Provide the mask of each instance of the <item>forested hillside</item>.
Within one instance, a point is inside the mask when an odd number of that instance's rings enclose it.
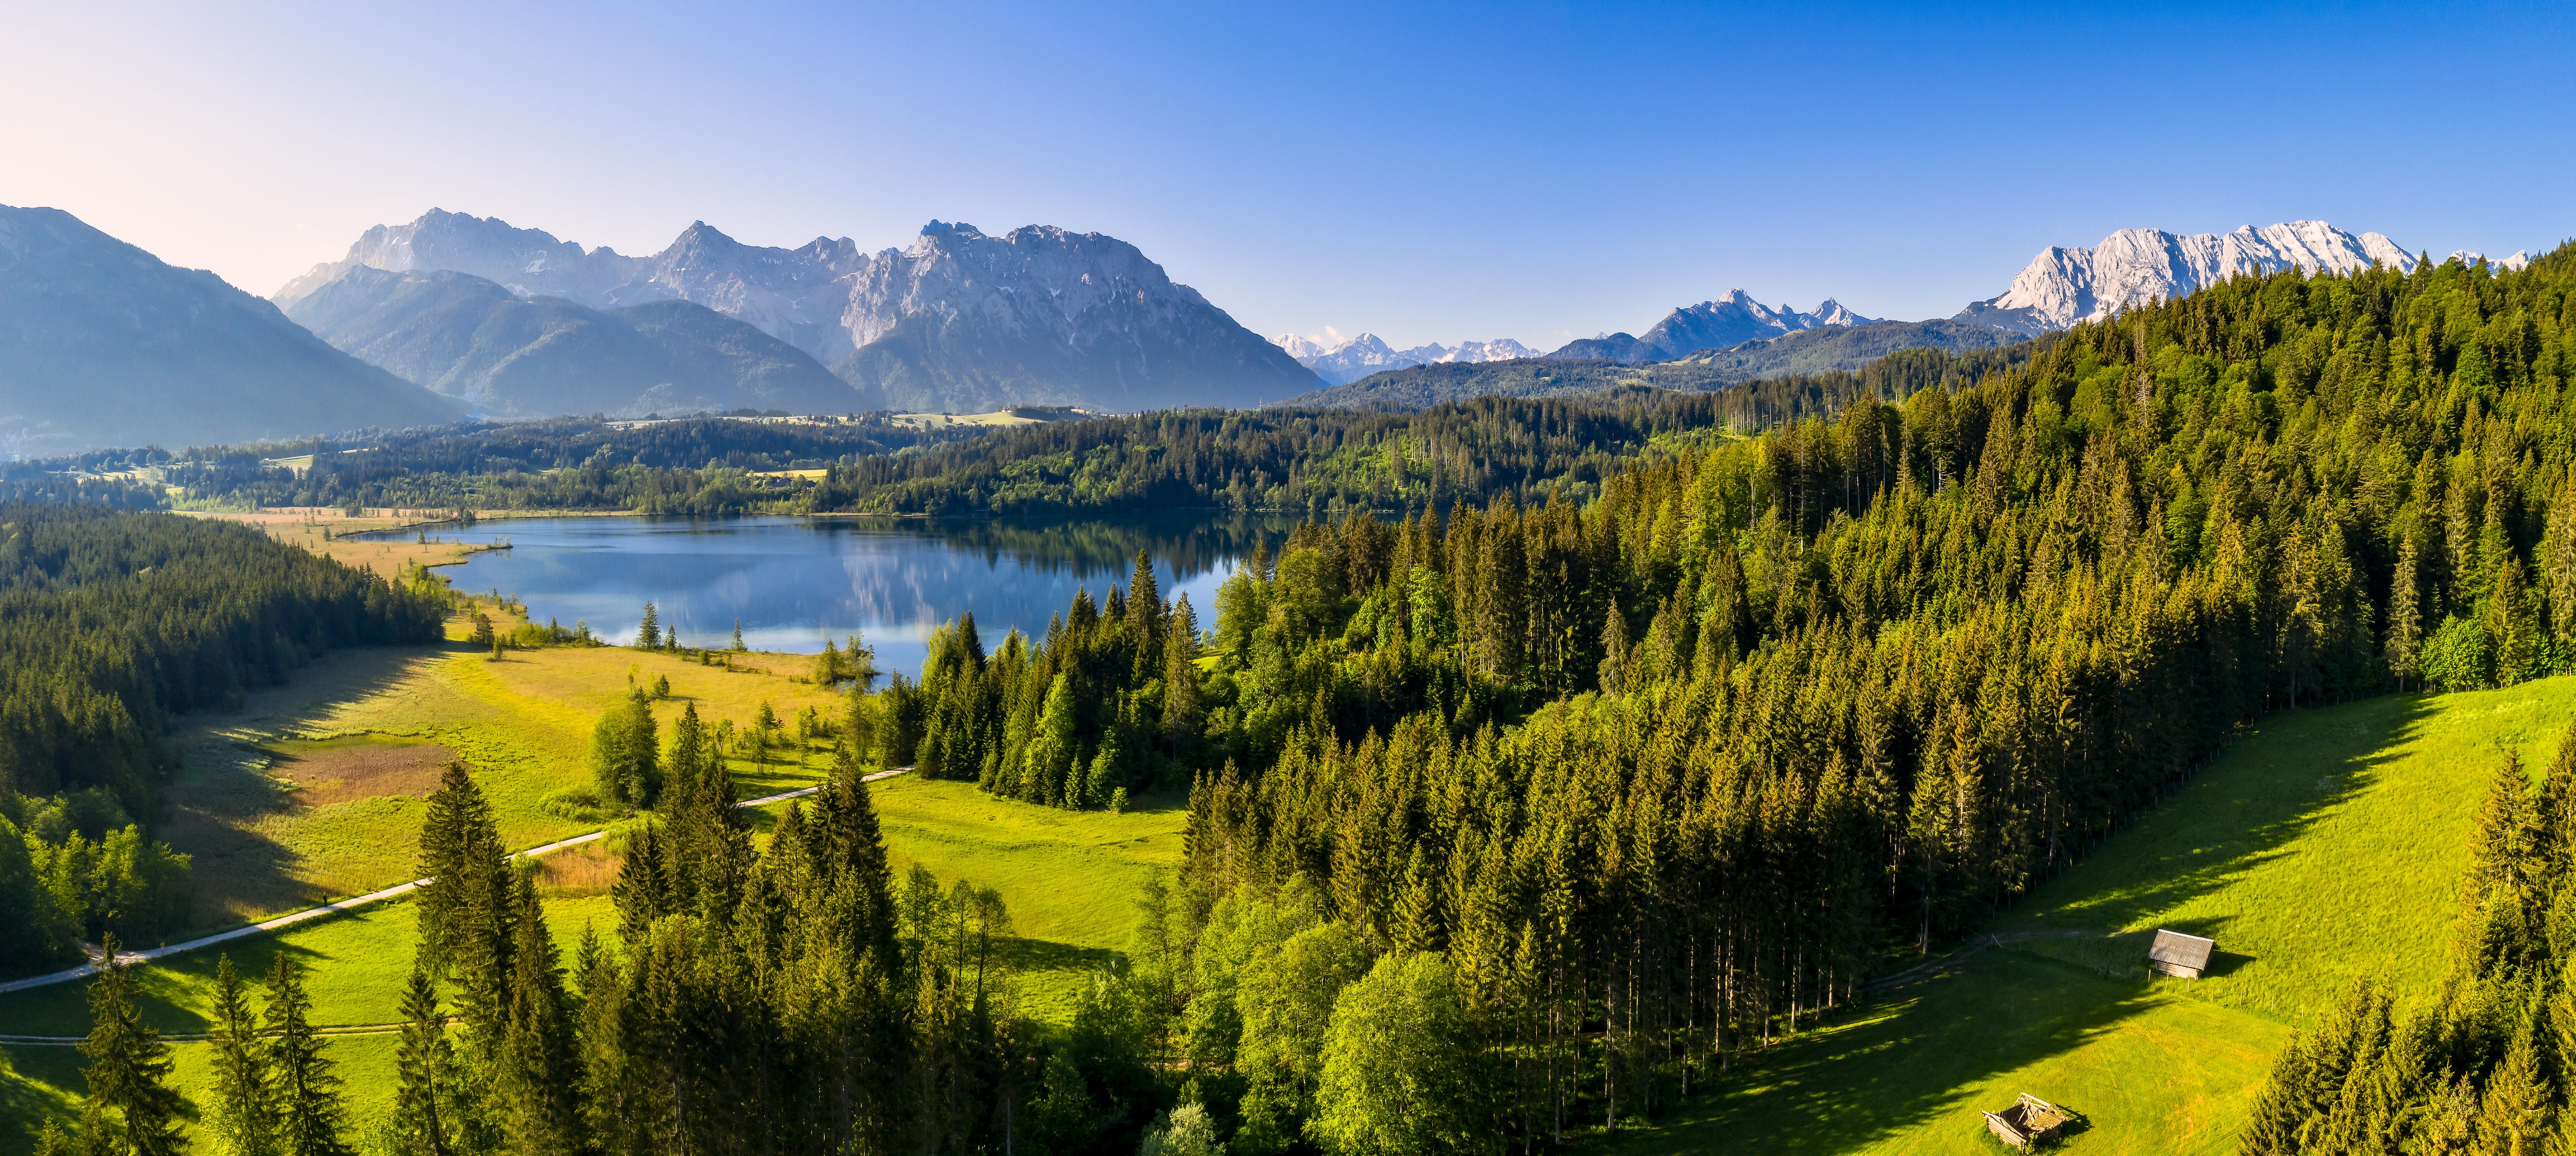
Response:
[[[614,509],[674,513],[1042,514],[1209,508],[1319,515],[1353,508],[1395,513],[1506,499],[1525,505],[1559,488],[1584,498],[1625,461],[1687,438],[1749,433],[1837,410],[1853,398],[1898,399],[1939,382],[1958,387],[2020,360],[2030,346],[1959,357],[1929,349],[1903,350],[1856,371],[1793,376],[1727,385],[1705,376],[1667,377],[1668,367],[1527,361],[1562,382],[1527,398],[1413,391],[1409,377],[1373,377],[1367,404],[1316,410],[1186,410],[1000,428],[913,429],[878,415],[830,426],[695,419],[624,429],[578,420],[407,431],[356,445],[320,442],[193,450],[161,475],[193,501],[236,504],[507,509]],[[747,476],[791,469],[827,469],[816,481]],[[310,454],[312,466],[300,472],[263,462]],[[95,470],[86,459],[47,465]]]
[[[321,441],[192,450],[163,472],[168,484],[181,487],[191,500],[248,505],[508,509],[601,509],[710,514],[810,508],[810,486],[790,479],[753,477],[758,472],[821,468],[831,463],[974,435],[896,427],[879,413],[858,421],[822,423],[700,418],[623,426],[577,418],[524,423],[465,425],[396,433],[354,445]],[[312,454],[312,466],[300,472],[264,462]]]
[[[150,801],[156,754],[153,743],[167,715],[280,681],[320,651],[339,646],[423,642],[438,636],[439,604],[370,575],[277,542],[247,527],[159,514],[126,513],[89,505],[0,505],[0,793],[43,795],[66,789],[104,786],[133,808]]]
[[[1019,797],[1073,806],[1195,766],[1187,892],[1157,943],[1180,958],[1165,1008],[1190,1055],[1236,1076],[1243,1136],[1371,1151],[1363,1089],[1445,1088],[1449,1101],[1403,1113],[1421,1146],[1513,1144],[1659,1109],[1757,1046],[1847,1000],[1893,934],[1921,950],[1988,917],[2177,784],[2255,715],[2419,685],[2455,690],[2518,682],[2576,664],[2576,505],[2565,389],[2576,322],[2576,254],[2563,252],[2516,274],[2452,265],[2333,278],[2242,279],[2074,332],[2021,369],[1889,405],[1863,400],[1765,437],[1700,445],[1605,478],[1597,502],[1459,509],[1451,517],[1311,524],[1219,594],[1212,674],[1183,689],[1155,649],[1177,607],[1113,590],[1104,615],[1080,604],[1033,651],[1010,639],[988,660],[965,625],[895,722],[888,754]],[[1319,1035],[1278,1039],[1276,967],[1321,967],[1298,978],[1447,1019],[1422,1029],[1446,1044],[1334,1065]]]
[[[167,759],[160,740],[171,713],[237,698],[247,688],[275,684],[320,652],[335,647],[430,640],[442,621],[440,601],[280,543],[247,527],[84,504],[0,503],[0,973],[14,973],[71,956],[74,941],[116,932],[135,942],[184,927],[188,862],[144,835],[156,803]]]
[[[1988,366],[1931,349],[1891,355],[1862,371],[1749,382],[1712,393],[1635,387],[1623,377],[1586,378],[1583,396],[1421,401],[1379,412],[1349,409],[1167,412],[1029,427],[909,454],[859,460],[836,470],[815,497],[816,509],[937,513],[989,508],[997,514],[1199,507],[1310,514],[1360,509],[1391,513],[1506,500],[1524,505],[1560,491],[1583,499],[1631,460],[1690,440],[1750,433],[1840,409],[1854,399],[1893,400],[1934,384],[1974,381]],[[1568,366],[1560,362],[1511,362],[1503,365]],[[1420,365],[1399,374],[1446,369]]]
[[[423,945],[426,970],[458,978],[469,1063],[422,1027],[393,1130],[602,1151],[981,1150],[1360,1153],[1527,1150],[1660,1112],[1849,1000],[1861,980],[1977,926],[2176,787],[2255,716],[2402,688],[2504,685],[2576,666],[2576,442],[2566,409],[2576,330],[2576,248],[2498,277],[2482,266],[2236,280],[2071,332],[2018,368],[1884,402],[1858,391],[1767,435],[1671,438],[1644,460],[1606,463],[1583,501],[1539,448],[1601,411],[1565,408],[1545,435],[1493,422],[1533,480],[1509,497],[1401,516],[1312,520],[1221,588],[1209,633],[1140,577],[1074,604],[1041,638],[983,639],[962,619],[939,638],[921,683],[851,693],[846,764],[825,800],[757,850],[700,750],[675,741],[663,771],[676,788],[652,834],[629,841],[617,892],[623,926],[561,973],[465,791],[452,781],[424,837],[433,870],[458,881]],[[1069,1028],[1043,1032],[1019,1017],[993,945],[1009,925],[998,894],[893,877],[858,770],[868,758],[1060,808],[1115,807],[1155,787],[1191,782],[1186,871],[1145,893],[1127,962],[1097,972]],[[2516,792],[2499,791],[2466,968],[2512,977],[2555,966],[2551,839]],[[1239,444],[1301,462],[1328,429],[1429,430],[1513,404],[1491,401],[1367,426],[1222,427],[1171,414],[1111,425],[1122,461],[1215,461]],[[2456,1038],[2538,1088],[2543,1021],[2480,1011],[2494,1031]],[[1176,493],[1217,480],[1151,466],[1095,473],[1101,495]],[[2288,1127],[2340,1075],[2286,1067]],[[1034,459],[1078,448],[1052,427],[1027,434]],[[413,1020],[441,1014],[424,978]]]

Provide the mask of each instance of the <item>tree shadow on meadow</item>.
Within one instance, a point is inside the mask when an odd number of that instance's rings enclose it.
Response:
[[[1994,1104],[1961,1103],[1962,1091],[2083,1046],[2158,1001],[2149,984],[2102,979],[2073,967],[2014,953],[1989,951],[1969,966],[1887,995],[1825,1027],[1784,1042],[1723,1078],[1713,1091],[1696,1095],[1655,1126],[1615,1146],[1623,1153],[1750,1151],[1823,1154],[1849,1151],[1948,1118],[1969,1132],[1981,1129],[1976,1109],[1999,1110],[2011,1101],[2008,1091]]]
[[[2064,874],[2042,885],[1996,922],[2004,930],[2035,930],[2052,925],[2125,927],[2215,892],[2251,871],[2281,858],[2328,813],[2382,782],[2387,771],[2433,713],[2430,695],[2392,695],[2337,707],[2276,714],[2186,783],[2108,838]],[[2219,939],[2224,927],[2177,928]]]
[[[237,925],[245,918],[281,913],[333,899],[326,889],[299,876],[300,855],[262,832],[263,820],[298,808],[297,795],[269,772],[272,753],[257,745],[267,736],[326,729],[326,721],[337,708],[394,689],[453,645],[412,647],[370,647],[329,652],[291,675],[284,685],[254,690],[237,706],[193,712],[174,718],[171,738],[180,766],[167,788],[156,837],[192,857],[197,893],[188,935]]]
[[[1608,1138],[1602,1146],[1627,1154],[1724,1150],[1823,1154],[1855,1150],[1953,1116],[1965,1135],[1979,1127],[1975,1109],[2000,1110],[2012,1093],[1993,1105],[1961,1103],[1963,1091],[2088,1045],[2160,1002],[2159,981],[2147,978],[2144,955],[2152,930],[2043,940],[2047,953],[1988,949],[1959,969],[1886,993],[1754,1058],[1644,1131]],[[2433,710],[2425,696],[2391,696],[2335,708],[2280,715],[2092,851],[2083,861],[1995,920],[1992,929],[2027,933],[2120,927],[2218,890],[2247,872],[2282,856],[2328,812],[2378,783]],[[2231,920],[2216,918],[2188,930],[2225,941]],[[2251,961],[2221,951],[2213,973],[2224,976]]]

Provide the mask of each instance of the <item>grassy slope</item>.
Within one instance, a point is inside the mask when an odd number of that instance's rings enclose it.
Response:
[[[1133,903],[1140,887],[1155,871],[1177,872],[1187,812],[1182,798],[1153,798],[1123,815],[1065,811],[987,796],[970,783],[901,778],[875,783],[874,797],[898,879],[918,863],[947,884],[963,878],[1003,894],[1022,945],[1021,1012],[1052,1025],[1070,1023],[1074,1001],[1090,972],[1126,946],[1136,921]]]
[[[422,734],[456,750],[473,764],[511,843],[528,844],[587,826],[544,814],[535,804],[552,786],[579,780],[590,715],[623,691],[626,666],[672,678],[676,699],[659,707],[667,716],[692,695],[705,716],[749,719],[763,696],[783,711],[813,688],[625,650],[550,650],[485,664],[476,653],[414,652],[343,655],[290,688],[304,703],[284,726],[242,722],[279,706],[266,701],[198,727],[229,760],[208,765],[192,759],[188,775],[257,774],[259,759],[233,745],[257,734]],[[1083,978],[1126,941],[1136,889],[1152,872],[1177,867],[1186,812],[1177,799],[1147,800],[1126,815],[1078,814],[987,797],[970,784],[898,778],[874,786],[897,872],[920,863],[946,884],[962,878],[1000,890],[1013,910],[1022,945],[1023,1012],[1047,1023],[1066,1023]],[[226,947],[237,968],[256,977],[279,950],[293,952],[306,967],[316,1022],[329,1026],[390,1022],[415,939],[413,907],[396,902]],[[385,797],[267,814],[259,830],[301,857],[315,894],[367,890],[382,877],[407,878],[419,819],[417,798]],[[73,1048],[0,1046],[0,1151],[21,1150],[47,1113],[69,1123],[76,1111],[81,1059]],[[136,970],[149,1023],[170,1034],[204,1031],[217,953],[201,951]],[[68,984],[0,995],[0,1032],[71,1036],[87,1032],[86,985]],[[334,1039],[356,1121],[379,1116],[392,1087],[392,1036]],[[550,928],[568,956],[586,921],[612,933],[616,916],[603,895],[549,899]],[[807,763],[734,761],[745,795],[804,785],[822,770],[819,751]],[[203,1043],[178,1043],[177,1086],[195,1099],[207,1080]],[[221,859],[202,859],[200,875],[221,894],[241,891]],[[758,812],[754,829],[766,832],[779,806]],[[772,663],[783,675],[797,660],[780,656]]]
[[[270,751],[279,739],[355,736],[438,744],[468,762],[491,801],[505,842],[522,847],[590,829],[598,824],[547,814],[540,806],[550,791],[588,784],[586,752],[594,720],[627,693],[628,680],[671,679],[674,697],[655,706],[666,725],[691,703],[704,719],[749,723],[764,700],[783,718],[808,704],[836,714],[837,697],[785,677],[806,664],[799,656],[749,655],[737,660],[774,674],[706,666],[672,655],[617,648],[567,648],[511,653],[497,663],[459,644],[441,648],[387,648],[334,654],[303,672],[289,685],[252,695],[240,710],[189,716],[176,740],[184,765],[171,790],[173,812],[163,837],[197,858],[198,925],[223,926],[371,890],[412,877],[412,844],[423,806],[417,796],[385,795],[307,806],[268,775]],[[823,766],[817,752],[800,763],[778,754],[767,764],[736,760],[735,771],[746,792],[763,793],[811,782]]]
[[[2442,974],[2468,823],[2506,745],[2537,773],[2576,712],[2576,677],[2496,691],[2435,697],[2399,696],[2273,718],[2172,797],[1997,922],[1996,931],[2080,931],[1984,951],[1968,968],[1892,993],[1828,1027],[1788,1042],[1669,1119],[1608,1144],[1623,1152],[1937,1153],[1997,1150],[1977,1115],[2026,1091],[2082,1112],[2090,1124],[2068,1147],[2093,1153],[2224,1153],[2276,1050],[2358,975],[2380,975],[2408,999],[2424,999]],[[2140,958],[2158,926],[2214,936],[2223,952],[2208,979],[2147,978]]]

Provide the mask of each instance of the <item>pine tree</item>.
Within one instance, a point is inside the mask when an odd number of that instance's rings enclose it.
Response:
[[[534,1155],[575,1152],[581,1148],[581,1120],[574,1096],[581,1080],[556,948],[546,928],[530,873],[519,872],[513,885],[518,913],[515,923],[507,1020],[494,1066],[502,1129],[514,1151]]]
[[[435,976],[445,974],[456,950],[468,895],[478,890],[477,876],[491,871],[491,859],[499,850],[498,834],[488,804],[462,762],[450,761],[443,770],[440,787],[428,797],[416,870],[430,881],[419,889],[417,900],[423,965]]]
[[[2507,1154],[2543,1153],[2554,1136],[2552,1103],[2555,1098],[2532,1026],[2527,1022],[2515,1033],[2502,1063],[2488,1078],[2476,1120],[2482,1151]]]
[[[2403,539],[2396,567],[2392,575],[2386,637],[2383,654],[2390,673],[2396,680],[2400,690],[2419,673],[2422,645],[2422,618],[2418,588],[2421,567],[2414,535],[2410,532]]]
[[[1625,620],[1614,597],[1610,603],[1600,644],[1604,655],[1599,665],[1597,674],[1599,689],[1606,694],[1619,694],[1626,688],[1626,666],[1630,649]]]
[[[219,958],[214,991],[213,1024],[207,1035],[213,1070],[212,1100],[206,1114],[210,1132],[224,1156],[272,1156],[276,1151],[273,1134],[266,1045],[259,1039],[257,1018],[228,954]]]
[[[1443,899],[1439,881],[1429,866],[1418,842],[1412,850],[1405,869],[1403,887],[1398,897],[1394,934],[1398,950],[1406,952],[1442,952],[1447,946]]]
[[[649,601],[644,604],[641,623],[639,625],[636,645],[638,649],[652,650],[658,648],[661,643],[662,635],[657,611],[654,603]]]
[[[457,1070],[433,983],[426,972],[416,966],[406,987],[400,1011],[403,1021],[397,1053],[398,1087],[391,1124],[397,1143],[396,1156],[452,1156]]]
[[[731,649],[735,652],[742,652],[746,651],[740,621],[737,617],[733,625]]]
[[[665,866],[659,825],[648,821],[636,824],[631,831],[628,848],[611,889],[612,901],[620,916],[620,938],[631,949],[640,949],[653,922],[672,911],[674,905]]]
[[[81,1138],[87,1147],[112,1144],[117,1133],[136,1156],[173,1156],[182,1149],[178,1118],[184,1103],[169,1082],[175,1064],[159,1033],[143,1023],[135,1004],[133,982],[126,965],[118,960],[119,945],[112,933],[102,941],[103,968],[87,990],[93,1028],[79,1049],[91,1062],[82,1072],[87,1085],[90,1116],[84,1119]],[[111,1109],[117,1114],[116,1132],[111,1133],[104,1114]]]
[[[268,994],[267,1023],[271,1037],[271,1098],[275,1107],[277,1150],[280,1156],[347,1156],[352,1150],[339,1139],[346,1115],[334,1062],[322,1055],[323,1041],[309,1021],[310,1006],[292,952],[277,952],[267,979]]]
[[[1025,753],[1019,789],[1011,793],[1026,801],[1053,804],[1063,797],[1061,785],[1074,768],[1076,756],[1073,694],[1066,675],[1053,675],[1031,743]]]

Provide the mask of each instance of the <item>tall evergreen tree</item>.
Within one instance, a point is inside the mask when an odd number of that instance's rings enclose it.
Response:
[[[266,1045],[259,1037],[258,1020],[228,954],[219,957],[214,990],[213,1023],[208,1033],[212,1072],[211,1101],[206,1110],[207,1128],[221,1156],[272,1156],[276,1151]]]
[[[515,920],[506,1026],[492,1062],[502,1131],[513,1151],[530,1154],[577,1152],[582,1148],[582,1122],[576,1096],[582,1082],[557,951],[548,932],[529,872],[519,872],[514,884]]]
[[[112,934],[102,942],[100,972],[87,991],[93,1028],[79,1048],[91,1063],[81,1071],[88,1088],[88,1112],[82,1127],[82,1141],[88,1148],[121,1140],[124,1148],[139,1156],[172,1156],[183,1149],[178,1120],[184,1102],[169,1081],[175,1065],[159,1033],[144,1023],[134,1001],[134,985],[126,964],[118,960],[119,945]],[[106,1113],[115,1113],[112,1125]]]
[[[310,1003],[292,952],[281,951],[275,954],[266,982],[268,991],[267,1024],[271,1036],[270,1097],[276,1113],[275,1134],[279,1156],[347,1156],[354,1151],[340,1139],[347,1117],[335,1063],[323,1054],[324,1042],[310,1022]]]
[[[391,1121],[397,1156],[453,1156],[459,1074],[434,985],[427,972],[416,966],[406,987],[400,1009],[403,1022],[396,1057],[399,1083]]]

